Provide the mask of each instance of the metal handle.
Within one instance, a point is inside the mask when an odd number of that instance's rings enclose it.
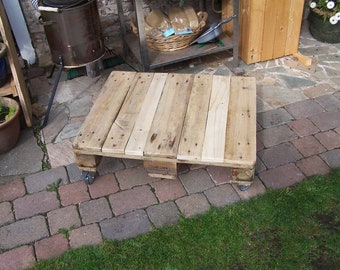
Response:
[[[59,8],[54,7],[40,6],[37,8],[41,11],[54,12],[59,12]]]

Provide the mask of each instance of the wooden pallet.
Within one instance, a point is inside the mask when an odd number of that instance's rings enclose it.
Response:
[[[110,75],[73,143],[73,147],[78,167],[83,170],[91,172],[95,171],[101,156],[137,159],[143,160],[145,168],[149,171],[151,176],[167,178],[172,178],[176,177],[178,163],[201,164],[230,167],[234,168],[235,181],[239,183],[250,183],[253,175],[256,158],[256,93],[255,78],[239,77],[166,73],[145,73],[113,71]]]

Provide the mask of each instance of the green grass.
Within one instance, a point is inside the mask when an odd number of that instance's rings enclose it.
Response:
[[[340,232],[340,169],[335,169],[329,175],[313,177],[304,181],[297,186],[281,190],[269,191],[262,196],[219,209],[213,209],[205,214],[192,219],[181,219],[177,225],[165,228],[157,229],[152,232],[133,239],[121,241],[105,241],[102,246],[94,247],[85,247],[75,250],[71,250],[55,260],[42,261],[36,264],[34,269],[162,269],[166,270],[185,269],[213,270],[218,269],[231,269],[235,270],[248,269],[339,269],[340,261]]]

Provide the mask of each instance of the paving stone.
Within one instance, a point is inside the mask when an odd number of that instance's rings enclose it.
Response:
[[[56,134],[59,134],[60,132],[67,123],[68,121],[68,109],[63,105],[55,107],[51,110],[49,117],[49,124],[44,128],[43,128],[41,132],[45,143],[48,144],[52,143],[55,138],[56,138]]]
[[[269,111],[273,109],[273,107],[268,104],[263,100],[257,96],[256,99],[256,112],[261,113],[259,112],[264,112]]]
[[[153,182],[151,185],[155,191],[155,193],[160,203],[162,203],[170,200],[174,200],[184,196],[187,194],[182,184],[179,180],[178,178],[174,179],[162,179],[156,182]]]
[[[91,198],[97,198],[106,196],[115,193],[119,191],[119,187],[116,179],[114,175],[115,174],[108,174],[104,175],[101,175],[97,177],[93,184],[89,185],[88,187],[90,194]]]
[[[316,101],[312,100],[305,100],[307,101],[303,101],[291,104],[285,106],[286,110],[295,118],[298,119],[306,118],[315,115],[319,114],[325,111]]]
[[[335,132],[340,135],[340,127],[337,128],[333,130],[335,131]]]
[[[302,156],[294,146],[290,143],[285,143],[266,149],[262,150],[258,152],[258,156],[264,163],[268,169],[272,169],[292,162],[296,162],[298,160],[302,158]]]
[[[250,187],[246,190],[242,191],[238,188],[236,184],[233,184],[233,186],[235,190],[238,194],[241,199],[244,200],[248,200],[254,197],[261,195],[265,193],[266,189],[262,182],[261,182],[257,176],[255,176],[253,181]]]
[[[77,163],[72,163],[68,165],[67,164],[66,168],[69,179],[70,182],[73,183],[82,180],[81,175],[81,171],[76,164]]]
[[[48,153],[49,153],[49,162],[52,168],[55,168],[67,166],[69,164],[74,163],[76,162],[72,146],[72,139],[66,139],[64,140],[59,142],[46,144],[46,148]]]
[[[103,157],[100,163],[97,168],[97,172],[101,175],[111,174],[118,171],[126,169],[125,168],[125,166],[121,159],[115,158]]]
[[[122,159],[122,161],[124,164],[126,168],[142,167],[143,166],[143,162],[142,160],[134,159]]]
[[[315,85],[315,82],[311,80],[306,79],[297,77],[295,76],[279,75],[278,77],[285,82],[285,83],[289,89],[304,87],[312,86]]]
[[[215,186],[214,182],[211,179],[209,175],[206,170],[200,169],[199,170],[195,170],[190,172],[189,173],[180,175],[179,177],[185,189],[187,190],[188,194],[192,194],[194,193],[201,192]]]
[[[2,254],[0,254],[0,269],[3,270],[23,270],[32,267],[35,262],[34,251],[32,246],[29,246],[25,245],[27,246],[22,246],[12,250],[6,252]]]
[[[0,184],[2,181],[2,177],[11,176],[15,177],[21,175],[23,176],[29,174],[35,173],[41,171],[42,164],[42,160],[44,155],[42,150],[37,144],[36,138],[34,137],[32,128],[26,128],[20,130],[20,134],[19,139],[14,148],[4,154],[0,154]]]
[[[175,224],[178,220],[180,216],[179,210],[173,201],[169,201],[169,202],[162,203],[157,205],[151,206],[147,209],[147,213],[152,223],[157,227],[163,227],[163,226]]]
[[[60,197],[61,205],[66,206],[73,204],[75,205],[85,201],[91,200],[87,190],[87,186],[83,181],[79,181],[77,182],[66,185],[60,186],[58,190]]]
[[[272,110],[266,112],[258,113],[257,116],[257,120],[260,125],[264,128],[272,127],[275,126],[287,123],[294,119],[292,117],[284,108],[280,108]]]
[[[25,182],[26,188],[28,193],[34,193],[46,190],[48,186],[54,184],[60,179],[62,180],[62,184],[67,184],[68,182],[68,178],[65,167],[59,167],[57,168],[51,169],[46,171],[42,171],[25,177]]]
[[[339,86],[340,86],[340,77],[336,77],[338,78],[331,78],[332,81]],[[340,94],[339,89],[337,93]]]
[[[313,116],[309,118],[321,131],[326,131],[331,129],[338,128],[340,125],[340,111],[336,111],[338,112],[326,112]]]
[[[142,234],[152,231],[152,226],[145,211],[143,210],[137,210],[114,218],[105,220],[100,223],[101,230],[104,238],[112,240],[121,240],[135,237]]]
[[[312,135],[319,132],[320,131],[309,119],[305,118],[301,119],[299,119],[291,122],[287,125],[299,136],[302,137]]]
[[[266,170],[267,169],[266,167],[260,158],[257,157],[256,163],[255,166],[255,172],[256,174]]]
[[[65,126],[58,135],[54,142],[55,143],[61,142],[62,141],[66,139],[74,138],[77,134],[80,128],[83,123],[83,121],[81,122],[73,122],[69,124],[65,125]]]
[[[87,116],[89,112],[92,105],[92,97],[90,96],[85,96],[78,99],[75,99],[70,102],[68,102],[67,107],[69,108],[70,114],[71,119],[72,117]]]
[[[325,162],[332,168],[335,168],[340,167],[340,149],[333,149],[335,150],[328,151],[320,155]]]
[[[25,188],[23,181],[20,179],[16,179],[0,185],[0,202],[9,201],[11,201],[17,198],[24,196],[26,191]]]
[[[129,189],[133,187],[148,184],[156,181],[160,179],[151,177],[147,174],[146,170],[142,167],[137,167],[135,168],[130,168],[116,172],[116,176],[120,186],[121,190]]]
[[[0,228],[0,249],[10,249],[18,246],[23,245],[39,240],[48,236],[48,231],[45,219],[43,216],[35,216],[28,219],[21,220]]]
[[[102,242],[102,237],[98,224],[92,224],[90,225],[84,226],[70,231],[69,233],[70,247],[73,248],[78,248],[84,246],[89,246],[100,245]]]
[[[116,215],[120,215],[137,209],[145,208],[158,203],[158,202],[154,194],[151,190],[150,187],[145,185],[145,186],[136,187],[132,189],[123,191],[110,195],[109,199],[113,213]]]
[[[50,230],[51,235],[57,234],[60,229],[65,229],[76,228],[81,226],[81,223],[77,209],[76,205],[72,205],[66,207],[54,210],[48,213],[47,214],[48,222]]]
[[[201,214],[209,210],[210,209],[210,205],[206,197],[201,193],[198,193],[180,198],[175,201],[179,209],[183,214],[186,217],[192,217],[196,215]]]
[[[265,185],[268,188],[275,189],[279,189],[288,187],[294,185],[299,182],[300,182],[304,179],[304,175],[301,172],[294,164],[291,163],[274,169],[262,172],[258,175],[258,176]]]
[[[237,193],[230,184],[226,184],[218,186],[205,191],[203,191],[211,205],[212,205],[216,207],[223,207],[227,205],[232,204],[240,200],[240,198]]]
[[[31,217],[39,214],[43,214],[55,209],[59,208],[60,204],[57,198],[57,193],[55,192],[43,191],[29,195],[16,199],[13,203],[13,207],[16,219],[21,219]]]
[[[188,164],[189,168],[190,171],[202,169],[205,169],[207,166],[203,164]]]
[[[207,171],[211,178],[213,182],[217,185],[219,185],[229,183],[232,179],[232,169],[228,167],[216,166],[207,166]]]
[[[326,151],[326,149],[321,145],[319,141],[312,136],[308,136],[306,137],[301,138],[292,141],[293,144],[299,151],[304,157],[307,157],[315,155]]]
[[[259,139],[257,135],[256,142],[256,151],[257,151],[261,150],[265,148],[263,143],[260,138]]]
[[[310,98],[316,98],[316,97],[331,93],[332,93],[336,90],[329,84],[318,84],[318,85],[308,88],[303,91],[305,95],[309,97]]]
[[[306,100],[306,98],[303,94],[298,91],[293,91],[290,89],[285,88],[287,87],[269,86],[264,86],[258,89],[257,88],[257,93],[261,99],[265,101],[268,105],[272,107],[277,108],[293,103],[301,101]]]
[[[93,223],[98,222],[104,219],[112,217],[112,213],[108,202],[105,198],[100,198],[100,199],[88,201],[89,202],[84,202],[79,205],[79,210],[82,220],[83,224],[86,225]]]
[[[329,95],[324,95],[316,98],[316,101],[327,111],[335,111],[340,110],[340,100],[335,96],[328,94]]]
[[[331,130],[326,132],[316,134],[315,136],[321,143],[321,144],[327,148],[327,150],[331,150],[336,148],[340,148],[340,135],[337,133]]]
[[[188,173],[190,170],[189,166],[187,165],[189,164],[180,163],[178,164],[177,165],[177,174],[180,175],[186,173]]]
[[[322,175],[329,173],[330,169],[326,163],[319,157],[316,155],[298,161],[296,162],[296,166],[308,177],[321,174]]]
[[[41,240],[36,242],[34,245],[37,260],[46,260],[51,258],[55,258],[59,256],[65,252],[69,249],[68,241],[65,237],[65,236],[61,234],[57,234],[57,235],[52,236]]]
[[[281,144],[282,143],[290,141],[297,138],[297,135],[286,125],[280,125],[282,126],[278,126],[265,129],[259,132],[258,133],[258,137],[262,142],[266,148]]]
[[[7,202],[2,202],[4,203],[0,203],[0,226],[6,225],[6,224],[14,222],[14,215],[13,215],[11,203]]]

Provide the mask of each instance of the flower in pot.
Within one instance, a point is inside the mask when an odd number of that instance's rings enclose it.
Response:
[[[18,102],[11,98],[5,97],[0,97],[0,155],[8,151],[13,148],[16,144],[19,138],[20,128],[20,121],[19,116],[20,108]]]
[[[310,3],[310,12],[309,16],[310,28],[311,33],[315,39],[323,42],[334,43],[340,43],[340,0],[311,0]]]

